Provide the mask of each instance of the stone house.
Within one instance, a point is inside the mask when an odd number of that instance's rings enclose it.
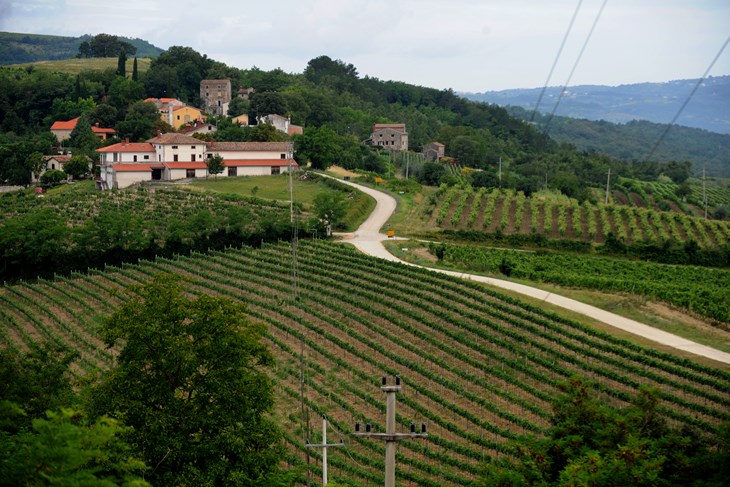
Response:
[[[374,124],[372,128],[372,133],[370,137],[366,142],[371,145],[383,147],[395,151],[408,151],[408,134],[406,130],[405,124]]]
[[[435,141],[428,144],[425,144],[422,148],[422,153],[427,160],[432,161],[437,161],[441,158],[445,156],[445,145]]]
[[[228,106],[231,100],[231,82],[227,79],[220,79],[218,80],[202,80],[200,83],[200,99],[203,110],[210,114],[221,116],[225,116],[228,111]]]

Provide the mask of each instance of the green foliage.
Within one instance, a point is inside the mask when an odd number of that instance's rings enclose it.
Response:
[[[273,357],[261,340],[266,332],[265,326],[250,323],[243,306],[221,297],[200,296],[195,299],[187,298],[178,279],[170,275],[159,275],[146,285],[130,288],[131,298],[105,322],[101,332],[104,340],[111,345],[123,339],[124,345],[118,359],[118,365],[108,372],[93,392],[92,409],[98,413],[114,414],[135,430],[126,437],[155,469],[149,476],[157,485],[219,485],[224,484],[253,485],[276,471],[281,452],[277,428],[268,415],[273,407],[273,387],[265,370],[273,364]]]
[[[241,97],[236,96],[230,101],[228,111],[227,113],[228,117],[235,117],[239,116],[248,112],[250,103],[248,100],[245,100]]]
[[[42,417],[46,410],[54,410],[71,404],[73,394],[67,368],[79,357],[78,352],[57,344],[45,343],[34,348],[28,352],[24,353],[11,349],[0,350],[0,380],[3,385],[2,395],[0,395],[0,408],[4,414],[12,410],[11,403],[22,407],[22,412],[14,418],[4,417],[0,430],[13,433],[29,425],[30,419]]]
[[[32,420],[32,429],[23,431],[11,436],[0,432],[0,485],[77,486],[115,486],[142,487],[151,485],[142,478],[147,468],[143,462],[134,457],[128,445],[120,437],[129,430],[115,420],[103,416],[91,424],[85,420],[80,412],[70,409],[61,409],[56,412],[48,411],[45,419],[40,418]]]
[[[75,152],[90,156],[94,155],[94,151],[99,147],[101,143],[99,138],[92,130],[88,118],[85,116],[81,116],[71,133],[66,146],[73,148]]]
[[[64,172],[74,179],[80,179],[88,175],[90,170],[90,162],[86,156],[80,155],[74,155],[63,167]]]
[[[143,141],[153,137],[159,132],[167,132],[171,131],[171,127],[165,122],[161,120],[157,108],[153,103],[141,101],[137,101],[130,106],[124,120],[116,125],[116,130],[120,138],[128,138],[132,141]]]
[[[68,178],[67,174],[63,171],[59,170],[49,170],[40,175],[40,181],[42,185],[52,187],[57,185],[64,181]]]
[[[504,457],[489,460],[486,464],[480,485],[511,486],[534,485],[623,485],[643,486],[666,485],[721,485],[726,478],[730,454],[718,428],[713,437],[702,437],[696,430],[673,430],[659,412],[659,395],[656,389],[642,388],[631,406],[621,409],[611,407],[597,397],[581,379],[574,378],[565,384],[566,395],[556,400],[550,428],[546,438],[525,438],[515,443],[516,458]],[[707,462],[710,458],[717,463],[711,467]]]
[[[325,225],[330,225],[334,228],[338,228],[342,222],[347,210],[345,199],[343,193],[338,191],[334,192],[323,192],[316,195],[314,199],[313,211],[319,220]]]
[[[79,51],[77,57],[115,57],[121,53],[126,59],[126,55],[133,55],[137,53],[137,48],[127,41],[120,40],[117,36],[101,33],[93,37],[87,41],[83,41],[79,46]],[[119,75],[124,77],[124,74]]]
[[[109,90],[109,104],[119,110],[126,110],[132,104],[145,98],[145,91],[143,83],[125,77],[119,76],[112,81]]]
[[[208,249],[281,238],[290,233],[288,209],[271,203],[250,202],[248,198],[213,195],[175,190],[158,190],[152,194],[143,189],[108,192],[98,192],[93,190],[81,196],[74,190],[55,195],[51,192],[44,198],[37,198],[30,192],[0,194],[0,279],[11,280],[66,273],[70,271],[134,261],[143,258]],[[76,183],[74,187],[84,187],[83,183]]]
[[[206,160],[206,166],[209,174],[216,175],[222,173],[225,168],[223,157],[218,154],[216,154]]]
[[[122,77],[126,77],[126,65],[127,57],[125,52],[124,49],[121,49],[118,56],[117,73],[118,76]]]
[[[269,142],[286,141],[290,140],[289,135],[279,130],[270,124],[264,123],[249,128],[249,130],[245,132],[248,140],[254,142]]]

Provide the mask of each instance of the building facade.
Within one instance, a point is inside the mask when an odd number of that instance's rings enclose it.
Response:
[[[231,82],[227,79],[220,79],[218,80],[202,80],[200,83],[200,99],[203,110],[210,114],[221,116],[225,116],[228,111],[228,106],[231,100]]]
[[[438,142],[431,142],[433,143],[425,144],[422,148],[422,153],[427,160],[433,161],[437,161],[441,158],[445,156],[445,145]]]
[[[370,137],[366,142],[372,145],[382,147],[394,151],[408,151],[408,134],[406,130],[405,124],[374,124],[372,128],[372,133]]]

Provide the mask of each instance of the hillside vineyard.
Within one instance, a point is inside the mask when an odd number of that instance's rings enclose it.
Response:
[[[398,451],[398,480],[421,486],[462,485],[476,476],[483,457],[510,454],[509,440],[521,435],[541,433],[547,425],[551,400],[560,394],[558,384],[577,374],[594,382],[604,402],[625,406],[643,384],[661,389],[661,411],[673,424],[703,428],[730,420],[730,373],[673,356],[645,349],[501,295],[479,284],[367,257],[344,245],[318,241],[300,243],[298,250],[298,299],[293,299],[290,243],[282,243],[164,259],[0,288],[1,345],[27,351],[43,341],[65,343],[81,353],[73,373],[79,375],[111,366],[116,350],[107,350],[96,335],[97,324],[120,304],[123,295],[115,291],[128,285],[144,283],[157,273],[170,272],[186,277],[188,293],[223,295],[247,304],[250,317],[269,326],[268,342],[278,359],[274,371],[279,415],[294,464],[301,461],[305,436],[300,423],[300,350],[304,349],[304,402],[315,427],[320,414],[327,414],[333,438],[343,437],[348,447],[328,452],[330,478],[358,486],[379,484],[382,480],[383,446],[381,442],[348,438],[356,421],[381,426],[386,408],[378,384],[381,375],[400,375],[405,384],[398,398],[398,430],[406,431],[410,422],[428,421],[429,439],[401,442]]]

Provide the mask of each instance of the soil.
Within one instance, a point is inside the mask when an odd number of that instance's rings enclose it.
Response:
[[[641,196],[636,193],[629,193],[629,197],[634,206],[640,207],[644,208],[647,207],[647,202],[645,202]]]
[[[623,205],[627,205],[629,204],[629,200],[625,194],[626,193],[624,193],[620,191],[613,191],[613,197],[616,204]]]

